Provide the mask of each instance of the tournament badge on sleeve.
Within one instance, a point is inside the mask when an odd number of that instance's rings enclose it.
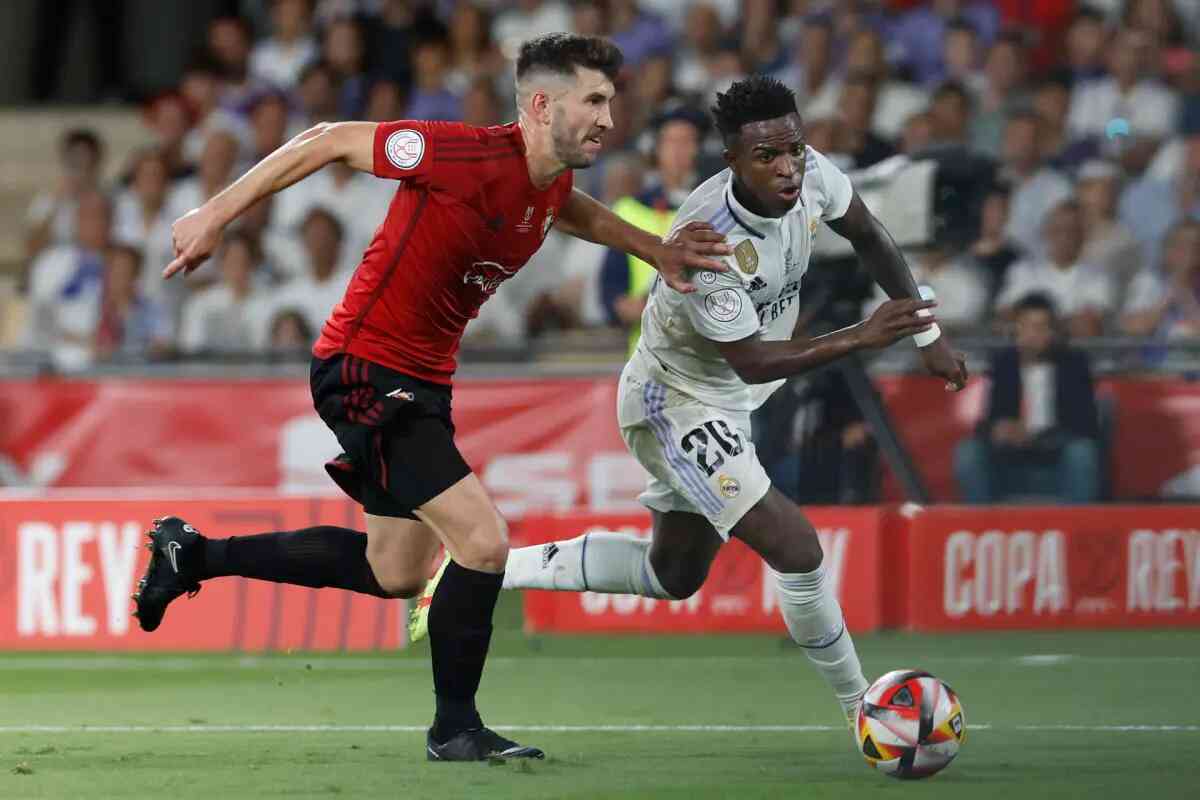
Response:
[[[754,274],[758,267],[759,260],[758,255],[752,241],[746,238],[734,248],[734,255],[742,272],[746,274]]]

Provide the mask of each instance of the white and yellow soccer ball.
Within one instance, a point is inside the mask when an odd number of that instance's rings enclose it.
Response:
[[[959,697],[949,686],[927,672],[915,670],[895,670],[884,675],[874,682],[866,692],[856,718],[855,731],[860,751],[869,763],[878,770],[892,777],[911,779],[928,777],[943,769],[955,758],[965,738],[965,717]]]

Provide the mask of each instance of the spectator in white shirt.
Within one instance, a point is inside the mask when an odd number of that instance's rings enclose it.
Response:
[[[304,66],[317,57],[318,51],[315,40],[311,33],[312,0],[271,0],[272,35],[255,46],[251,52],[249,66],[251,75],[262,82],[284,89],[290,89],[294,87]]]
[[[492,28],[492,37],[506,58],[515,61],[521,42],[544,34],[570,30],[571,17],[565,3],[554,0],[518,0],[495,17]]]
[[[797,106],[803,116],[816,118],[825,118],[835,114],[841,91],[841,82],[835,74],[832,58],[833,32],[830,21],[824,17],[814,16],[805,21],[795,48],[793,61],[777,74],[778,78],[796,91]]]
[[[1178,101],[1175,95],[1148,75],[1147,66],[1150,42],[1145,34],[1134,30],[1122,30],[1115,35],[1108,52],[1108,77],[1077,85],[1073,93],[1069,124],[1073,137],[1104,137],[1108,123],[1117,117],[1129,121],[1130,136],[1137,140],[1148,140],[1153,144],[1173,134],[1177,123]]]
[[[1141,246],[1126,225],[1117,218],[1117,204],[1120,186],[1120,174],[1117,167],[1110,162],[1094,160],[1084,163],[1077,177],[1077,195],[1083,215],[1085,234],[1085,247],[1081,258],[1084,262],[1100,268],[1112,278],[1117,295],[1123,296],[1125,288],[1134,274],[1143,267]]]
[[[1105,316],[1113,309],[1114,299],[1112,281],[1103,271],[1081,261],[1084,243],[1083,214],[1077,202],[1069,199],[1056,207],[1048,216],[1044,225],[1045,255],[1020,261],[1009,268],[1004,285],[996,300],[996,315],[1006,319],[1011,318],[1014,306],[1025,296],[1038,293],[1047,295],[1065,319],[1072,336],[1096,336],[1102,331]]]
[[[1004,132],[1002,172],[1011,187],[1008,238],[1030,252],[1041,252],[1041,233],[1047,212],[1072,195],[1070,182],[1057,172],[1043,165],[1039,141],[1041,120],[1034,112],[1022,111],[1011,116]]]
[[[113,238],[115,242],[134,248],[140,252],[143,268],[139,268],[141,293],[173,307],[179,298],[175,286],[161,280],[159,273],[173,257],[172,249],[171,226],[174,220],[168,204],[169,166],[165,155],[151,147],[135,153],[132,162],[129,187],[118,195],[116,200]]]
[[[976,96],[976,112],[971,122],[971,143],[974,148],[992,157],[1000,156],[1005,125],[1010,114],[1017,109],[1028,104],[1028,94],[1023,90],[1026,74],[1026,63],[1029,57],[1021,35],[1015,34],[1001,34],[989,49],[984,70],[984,80]]]
[[[703,95],[709,91],[707,61],[716,50],[722,34],[719,14],[711,4],[706,2],[695,2],[688,6],[684,24],[682,41],[675,49],[675,82],[680,91]]]
[[[1134,336],[1148,336],[1155,335],[1171,339],[1187,338],[1194,339],[1200,338],[1200,220],[1184,219],[1175,224],[1166,237],[1161,268],[1145,268],[1134,278],[1120,323],[1123,332]]]
[[[342,162],[335,162],[279,194],[272,212],[271,226],[274,231],[295,236],[300,234],[302,225],[313,208],[321,207],[334,214],[343,230],[344,259],[356,262],[369,245],[396,191],[395,183],[356,171]]]
[[[865,28],[852,35],[846,55],[845,68],[848,73],[872,75],[878,82],[878,95],[873,123],[874,132],[886,140],[892,141],[900,138],[903,129],[912,116],[926,108],[928,101],[927,94],[908,82],[891,79],[890,68],[884,54],[884,44],[880,34],[869,28]]]
[[[234,180],[238,163],[239,141],[232,133],[222,130],[213,130],[206,138],[195,176],[176,183],[171,190],[167,200],[168,212],[171,222],[191,210],[198,207],[225,188]]]
[[[908,261],[915,283],[931,286],[938,299],[937,317],[939,326],[953,333],[975,331],[985,323],[988,307],[989,290],[987,277],[971,259],[947,246],[936,245],[917,253]],[[865,304],[863,314],[867,317],[889,297],[877,285],[874,297]]]
[[[272,295],[268,320],[284,309],[297,309],[302,313],[310,330],[318,332],[336,304],[341,300],[352,271],[343,267],[342,254],[343,228],[336,215],[326,208],[314,207],[307,214],[301,228],[303,237],[308,269],[303,276],[296,277],[284,284]],[[270,331],[262,331],[260,341],[264,341]]]
[[[48,246],[68,245],[74,240],[76,233],[76,220],[79,196],[98,190],[103,158],[103,147],[99,137],[93,130],[80,128],[67,131],[61,138],[59,144],[60,173],[52,190],[42,190],[34,197],[27,214],[26,256],[31,259]]]
[[[85,367],[91,362],[93,334],[98,316],[104,276],[103,257],[111,242],[112,211],[108,199],[97,190],[78,196],[76,215],[76,242],[47,248],[35,258],[29,269],[29,311],[25,345],[29,348],[49,350],[56,367],[67,370]]]
[[[244,230],[236,230],[225,236],[217,255],[220,283],[193,295],[184,306],[179,344],[184,353],[217,352],[251,351],[255,330],[266,326],[267,298],[256,286],[255,276],[261,257],[257,242]]]

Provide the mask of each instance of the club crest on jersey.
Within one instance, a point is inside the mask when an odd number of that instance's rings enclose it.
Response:
[[[521,221],[516,227],[516,230],[521,233],[529,233],[532,229],[531,220],[535,210],[535,206],[527,206]]]
[[[486,261],[474,262],[470,269],[464,274],[463,279],[464,284],[476,284],[487,297],[493,294],[500,284],[516,273],[517,269],[510,270],[496,262]]]
[[[734,478],[724,475],[719,475],[719,485],[722,495],[730,499],[735,498],[740,492],[740,483]]]
[[[738,317],[742,308],[742,302],[741,295],[732,289],[722,289],[713,292],[705,297],[705,308],[709,315],[720,322],[730,322]]]
[[[408,170],[414,169],[422,160],[425,149],[425,143],[423,135],[418,131],[410,129],[402,129],[394,132],[387,138],[384,149],[386,157],[390,163],[399,169]]]
[[[746,238],[734,248],[734,255],[742,272],[746,274],[752,274],[756,272],[758,267],[759,261],[758,255],[752,241]]]

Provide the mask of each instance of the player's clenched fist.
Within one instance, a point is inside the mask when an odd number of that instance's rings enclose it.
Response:
[[[178,272],[190,273],[207,259],[220,243],[223,226],[215,219],[215,215],[205,206],[201,206],[180,217],[172,226],[173,254],[174,258],[162,273],[163,278],[169,278]]]

